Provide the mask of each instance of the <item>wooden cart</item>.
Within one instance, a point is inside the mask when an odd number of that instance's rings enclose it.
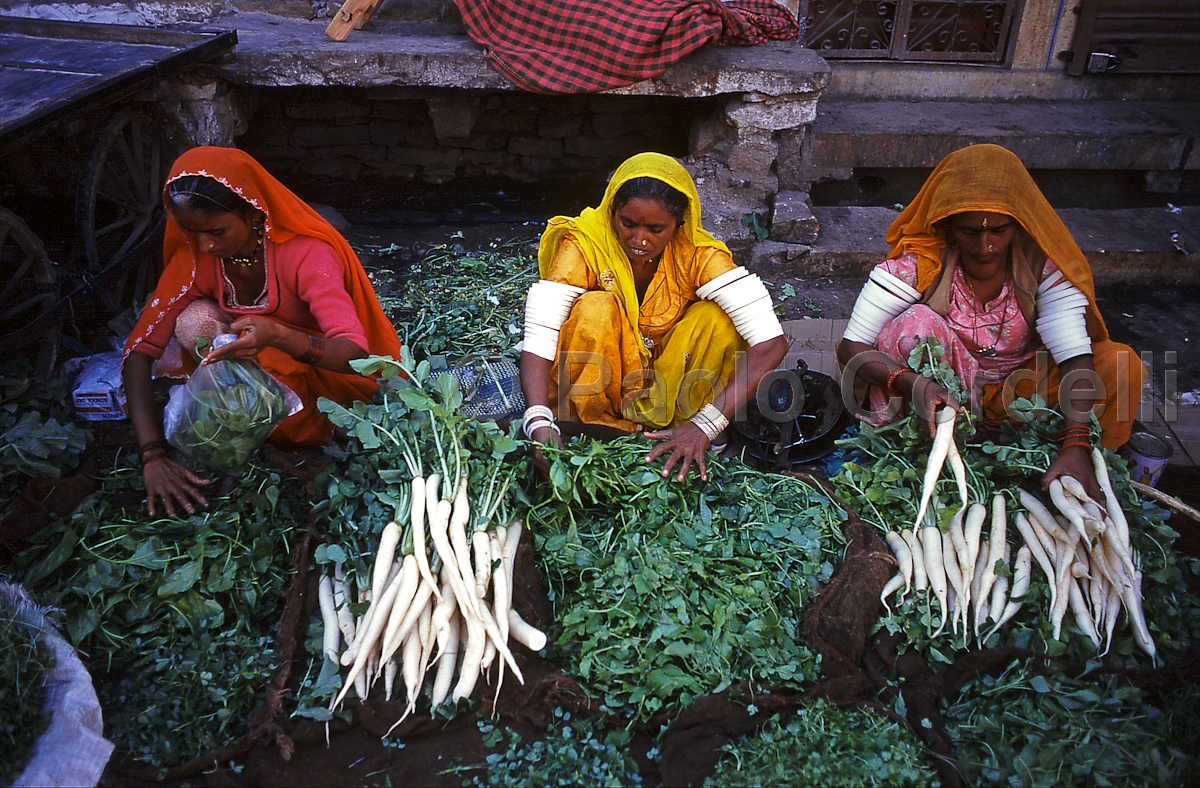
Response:
[[[90,153],[79,175],[73,202],[79,252],[69,261],[52,261],[41,239],[20,216],[21,205],[0,206],[0,343],[10,355],[23,352],[30,356],[40,377],[49,376],[57,364],[63,315],[71,308],[71,299],[84,291],[93,292],[112,314],[143,299],[154,286],[162,261],[157,245],[165,217],[160,196],[166,174],[179,146],[167,136],[157,104],[133,99],[161,80],[191,65],[230,51],[238,41],[235,31],[180,31],[121,25],[0,17],[0,157],[27,156],[28,141],[35,136],[63,140],[72,133],[72,119],[101,112],[109,117],[90,142]]]

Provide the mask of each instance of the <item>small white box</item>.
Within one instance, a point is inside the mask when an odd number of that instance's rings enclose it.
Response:
[[[76,382],[72,395],[75,411],[82,419],[95,421],[120,420],[126,419],[126,399],[121,376],[122,352],[114,351],[90,356],[83,360],[83,368]]]

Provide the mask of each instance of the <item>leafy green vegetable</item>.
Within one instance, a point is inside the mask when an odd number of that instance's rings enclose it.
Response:
[[[55,665],[54,654],[39,636],[43,631],[44,611],[38,611],[20,587],[0,582],[0,687],[4,688],[4,702],[0,711],[0,784],[9,785],[22,773],[33,753],[32,746],[49,725],[50,717],[44,710],[45,694],[44,674]]]
[[[961,771],[968,786],[1111,786],[1115,785],[1176,786],[1185,784],[1196,775],[1194,754],[1185,753],[1176,746],[1173,732],[1161,725],[1162,711],[1147,704],[1141,690],[1124,684],[1113,674],[1092,674],[1079,677],[1039,673],[1033,665],[1014,662],[999,676],[985,676],[969,681],[943,712]]]
[[[497,240],[485,250],[468,251],[458,244],[435,246],[408,270],[402,292],[394,296],[381,293],[381,303],[399,331],[403,341],[420,360],[446,356],[455,362],[473,355],[516,358],[515,346],[520,341],[524,302],[530,285],[538,279],[537,262],[528,251],[531,239]],[[390,290],[391,268],[371,268],[368,273],[380,291]]]
[[[704,483],[694,474],[683,484],[667,478],[643,461],[649,444],[633,435],[607,444],[583,440],[559,450],[543,449],[552,461],[550,499],[534,508],[529,517],[537,554],[555,606],[552,655],[601,696],[610,709],[640,719],[742,681],[795,688],[817,677],[817,658],[800,637],[800,615],[811,592],[830,577],[842,546],[841,511],[823,495],[794,477],[758,472],[737,461],[710,465],[710,480]]]
[[[220,471],[239,473],[276,425],[288,415],[288,403],[282,386],[254,360],[230,359],[200,366],[189,378],[182,393],[175,395],[183,398],[177,410],[174,401],[168,407],[167,439],[186,455]]]
[[[68,410],[60,404],[66,397],[65,382],[58,380],[47,384],[35,381],[31,368],[25,359],[14,359],[0,366],[0,481],[19,475],[47,478],[59,478],[63,470],[77,467],[81,455],[88,445],[90,430],[80,425]],[[0,490],[0,500],[5,502],[14,492]]]
[[[936,786],[940,784],[919,741],[900,724],[865,709],[840,709],[827,701],[818,699],[793,713],[773,718],[757,733],[730,741],[723,749],[729,755],[705,782],[704,786],[773,786],[801,784],[814,788],[840,788],[844,786]]]
[[[569,712],[556,708],[553,712],[557,722],[552,723],[543,739],[525,743],[516,732],[482,721],[478,723],[486,745],[491,746],[502,742],[504,733],[509,734],[506,752],[489,754],[486,759],[486,777],[477,775],[470,781],[464,781],[463,786],[493,786],[497,788],[534,788],[588,786],[611,788],[642,785],[642,780],[636,763],[627,750],[632,734],[626,731],[601,731],[587,718],[573,718]],[[454,771],[483,768],[479,767],[457,767]]]
[[[228,495],[211,500],[211,508],[182,520],[150,519],[141,514],[143,492],[140,469],[131,457],[116,466],[74,513],[37,533],[13,562],[23,581],[48,603],[64,610],[66,635],[99,673],[98,688],[110,740],[137,758],[164,769],[218,748],[242,734],[274,668],[269,629],[281,615],[282,592],[291,575],[291,543],[312,507],[299,482],[253,465]],[[120,508],[122,499],[137,508],[131,513]]]

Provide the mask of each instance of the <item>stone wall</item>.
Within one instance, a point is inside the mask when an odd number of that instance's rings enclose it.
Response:
[[[601,188],[612,169],[629,155],[648,149],[685,157],[693,123],[719,110],[718,100],[644,96],[539,96],[521,93],[494,93],[426,88],[294,88],[254,88],[244,103],[252,107],[245,132],[236,142],[284,179],[354,181],[366,185],[397,180],[437,185],[455,181],[487,187],[498,179],[519,183],[573,183],[592,190]]]

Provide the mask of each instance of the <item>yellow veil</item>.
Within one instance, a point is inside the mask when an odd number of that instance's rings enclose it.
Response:
[[[659,153],[648,152],[634,155],[619,166],[609,182],[600,206],[596,208],[587,208],[577,217],[556,216],[550,219],[541,239],[538,254],[540,275],[545,278],[564,235],[571,234],[576,239],[591,270],[602,282],[611,279],[614,283],[611,289],[619,299],[637,339],[644,363],[649,360],[649,351],[642,340],[639,325],[639,306],[631,264],[613,228],[613,198],[624,183],[635,178],[648,177],[663,181],[688,197],[688,206],[682,227],[678,229],[671,240],[669,253],[677,260],[690,259],[695,247],[708,246],[729,252],[728,247],[702,228],[700,200],[692,177],[682,165],[673,158]],[[602,275],[606,271],[612,276]]]
[[[991,144],[981,144],[963,148],[948,155],[938,164],[913,200],[892,223],[886,234],[890,259],[911,251],[918,259],[917,289],[923,292],[934,282],[942,267],[941,252],[947,244],[944,234],[935,224],[939,221],[958,213],[978,211],[1011,215],[1072,283],[1088,296],[1087,325],[1090,336],[1096,340],[1108,339],[1108,333],[1095,303],[1094,286],[1089,264],[1068,230],[1036,185],[1018,157],[1003,147]]]

